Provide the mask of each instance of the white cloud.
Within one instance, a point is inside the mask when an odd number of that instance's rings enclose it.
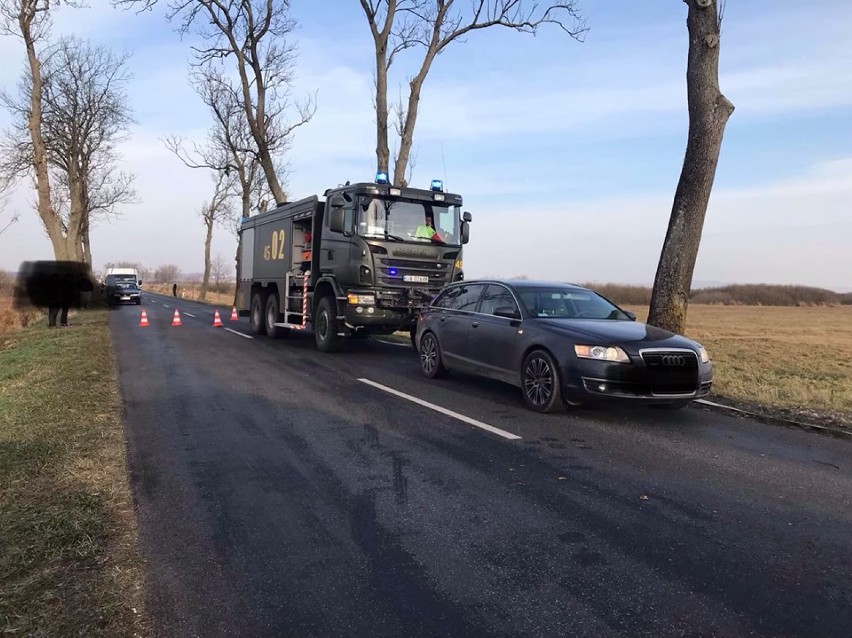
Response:
[[[714,191],[707,214],[695,278],[739,282],[796,283],[840,287],[852,286],[852,252],[848,246],[852,233],[852,220],[848,215],[848,204],[852,199],[852,158],[816,165],[809,172],[794,179],[742,189]],[[567,205],[529,208],[522,205],[475,211],[471,242],[466,249],[466,271],[470,276],[524,274],[536,278],[582,281],[612,281],[647,284],[652,283],[671,207],[672,193],[637,197],[604,198]]]

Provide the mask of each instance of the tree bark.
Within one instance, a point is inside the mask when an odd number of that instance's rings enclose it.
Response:
[[[686,0],[688,7],[687,25],[689,37],[689,47],[687,69],[687,90],[689,117],[688,139],[682,170],[674,198],[671,215],[656,274],[649,315],[648,323],[678,333],[684,332],[690,289],[701,238],[705,216],[714,179],[726,124],[735,107],[720,91],[718,77],[720,21],[716,0]]]
[[[199,297],[199,301],[205,301],[210,278],[211,264],[210,255],[213,231],[214,220],[212,216],[209,218],[205,217],[206,233],[204,255],[204,272]]]
[[[423,84],[436,54],[430,49],[425,56],[420,71],[410,82],[410,90],[402,133],[400,141],[400,149],[395,161],[393,184],[403,187],[407,185],[406,174],[409,164],[415,125],[418,114],[419,103]]]
[[[378,172],[388,172],[390,155],[388,137],[388,100],[387,93],[388,89],[387,78],[388,73],[387,64],[387,45],[386,40],[383,47],[377,44],[376,57],[376,120],[377,142],[376,151]]]
[[[32,30],[32,23],[35,18],[35,10],[28,10],[22,6],[18,22],[25,45],[32,84],[31,85],[30,108],[27,120],[27,126],[32,143],[32,157],[35,173],[37,196],[37,210],[53,247],[55,259],[60,261],[69,259],[67,244],[63,235],[62,223],[52,206],[47,154],[42,131],[42,98],[43,84],[40,61],[35,46],[35,40]]]

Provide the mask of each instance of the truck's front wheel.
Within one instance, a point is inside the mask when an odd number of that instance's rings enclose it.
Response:
[[[338,327],[337,314],[334,302],[334,298],[330,296],[321,297],[316,313],[314,324],[315,339],[318,350],[322,352],[338,352],[342,347],[345,339],[338,334]]]
[[[256,335],[260,335],[265,332],[264,317],[264,295],[259,291],[252,294],[250,309],[250,324],[251,332]]]

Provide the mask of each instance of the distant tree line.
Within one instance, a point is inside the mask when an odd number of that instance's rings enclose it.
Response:
[[[688,302],[696,304],[738,305],[791,306],[807,306],[852,305],[852,293],[839,293],[831,290],[815,287],[788,285],[751,284],[741,284],[691,290]],[[650,304],[653,290],[649,287],[631,285],[587,283],[583,285],[598,292],[618,305],[637,305],[646,306]]]

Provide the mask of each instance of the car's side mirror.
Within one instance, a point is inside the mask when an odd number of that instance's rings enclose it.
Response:
[[[344,233],[345,229],[345,210],[341,207],[333,207],[330,213],[329,226],[333,232]]]
[[[496,316],[502,317],[510,319],[521,319],[517,312],[515,308],[510,306],[506,306],[504,307],[498,307],[494,309],[493,314]]]
[[[461,234],[462,244],[468,244],[470,236],[470,230],[468,221],[463,221],[461,227]]]
[[[472,217],[470,212],[466,211],[465,211],[462,216],[462,220],[465,222],[470,222],[472,221]]]
[[[626,309],[625,313],[631,321],[635,321],[637,317],[635,313],[631,311],[627,310]]]

